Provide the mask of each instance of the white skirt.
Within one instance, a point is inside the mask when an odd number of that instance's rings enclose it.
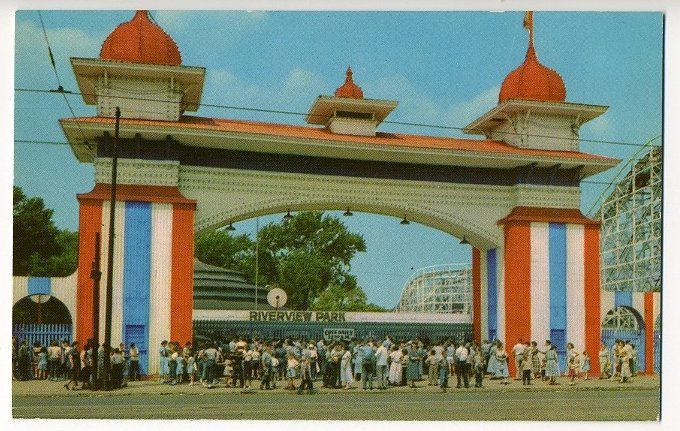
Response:
[[[388,379],[390,383],[394,384],[401,383],[402,377],[402,366],[400,362],[392,362],[390,366]]]

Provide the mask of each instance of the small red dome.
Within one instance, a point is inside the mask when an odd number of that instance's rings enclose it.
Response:
[[[121,24],[108,36],[101,47],[100,58],[106,60],[113,60],[145,64],[168,65],[181,65],[181,55],[175,42],[162,28],[150,20],[146,10],[138,10],[132,20]]]
[[[525,60],[518,68],[509,73],[503,82],[499,95],[499,104],[510,99],[518,99],[544,101],[561,102],[565,101],[566,97],[566,88],[563,80],[557,72],[541,64],[538,60],[532,43],[530,43]]]
[[[352,98],[359,99],[363,99],[363,91],[359,86],[354,83],[353,78],[353,72],[349,66],[346,72],[346,79],[343,85],[336,89],[335,94],[336,97]]]

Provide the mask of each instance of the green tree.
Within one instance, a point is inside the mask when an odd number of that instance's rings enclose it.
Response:
[[[66,230],[58,231],[55,239],[62,251],[60,254],[50,256],[45,258],[37,254],[31,255],[29,273],[34,276],[43,276],[62,277],[67,276],[76,271],[78,264],[78,232],[73,232]]]
[[[365,241],[361,235],[349,231],[338,217],[328,215],[318,211],[297,213],[292,219],[264,226],[260,231],[259,242],[260,277],[263,284],[277,284],[287,291],[289,298],[288,307],[298,309],[308,309],[319,294],[333,284],[349,289],[356,287],[356,280],[350,273],[350,261],[355,254],[366,250]]]
[[[249,256],[254,254],[253,247],[253,241],[245,234],[233,236],[224,231],[218,230],[198,235],[195,240],[195,256],[201,261],[208,264],[220,267],[237,270],[245,272],[251,270],[246,262]]]
[[[286,306],[295,309],[309,309],[318,295],[332,285],[339,286],[349,291],[357,288],[356,278],[350,273],[350,261],[355,254],[366,250],[365,241],[361,235],[349,231],[339,218],[327,215],[322,212],[300,212],[287,221],[269,223],[259,231],[258,285],[277,285],[286,290],[289,299]],[[201,261],[218,266],[242,271],[251,282],[255,282],[255,243],[245,235],[235,237],[226,232],[219,231],[199,236],[196,241],[196,257]]]
[[[361,288],[357,287],[348,290],[348,289],[342,286],[335,285],[331,285],[317,296],[313,304],[313,309],[323,311],[385,311],[385,309],[374,304],[367,302],[367,298],[365,293]]]
[[[58,231],[52,220],[53,210],[45,208],[42,198],[36,197],[28,198],[20,187],[15,186],[13,190],[13,274],[18,275],[29,275],[39,261],[61,254],[63,250],[57,239]]]

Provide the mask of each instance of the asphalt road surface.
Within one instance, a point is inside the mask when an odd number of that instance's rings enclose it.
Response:
[[[427,393],[423,392],[401,393],[357,391],[298,395],[291,393],[222,393],[182,394],[178,393],[75,396],[13,396],[13,410],[14,418],[96,418],[195,419],[316,420],[591,420],[656,420],[660,409],[659,390],[655,389],[627,390],[545,391],[471,392]]]

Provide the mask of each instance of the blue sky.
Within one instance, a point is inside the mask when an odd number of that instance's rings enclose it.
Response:
[[[523,12],[208,12],[152,11],[154,18],[177,41],[185,65],[206,66],[207,74],[203,102],[306,112],[317,94],[331,94],[343,81],[348,63],[366,97],[400,101],[390,120],[461,126],[495,106],[502,79],[523,61],[528,37],[522,26]],[[567,87],[567,101],[611,106],[606,114],[582,128],[581,138],[641,143],[661,133],[663,16],[659,13],[625,13],[539,12],[535,14],[535,43],[540,62],[560,72]],[[438,263],[469,262],[471,250],[449,235],[420,225],[400,226],[397,220],[365,213],[346,219],[349,227],[365,235],[369,251],[354,258],[353,269],[370,300],[382,306],[394,306],[412,269]],[[77,194],[93,187],[93,167],[78,163],[67,146],[15,144],[15,182],[30,195],[41,196],[54,211],[58,227],[77,230]],[[133,17],[132,11],[44,11],[43,16],[64,88],[77,91],[68,57],[97,57],[101,44],[116,25]],[[19,11],[16,15],[16,88],[56,88],[56,80],[51,70],[36,11]],[[62,98],[54,95],[15,93],[15,139],[65,141],[57,120],[70,115]],[[202,108],[195,115],[303,124],[300,117]],[[638,148],[598,143],[582,143],[582,151],[628,159]],[[384,124],[380,130],[461,137],[459,132]],[[594,205],[605,186],[583,184],[582,208],[585,213]],[[94,107],[86,107],[78,96],[69,96],[77,115],[93,115]],[[254,232],[253,220],[237,223],[239,231]],[[590,179],[610,182],[617,168]],[[262,224],[279,216],[261,218]]]

